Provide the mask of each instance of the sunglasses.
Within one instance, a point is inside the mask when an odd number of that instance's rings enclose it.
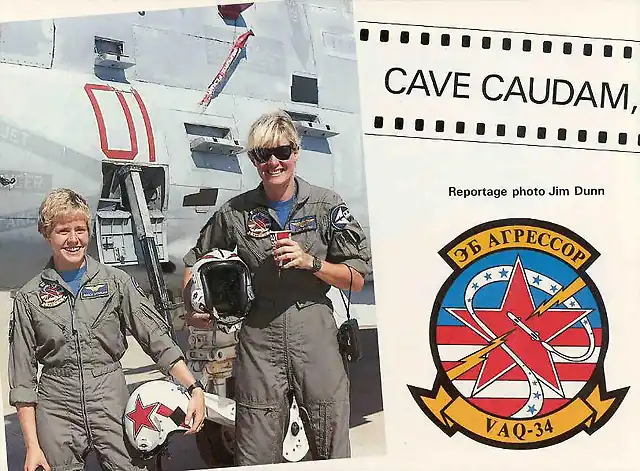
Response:
[[[248,151],[249,156],[253,159],[259,163],[265,163],[269,161],[272,155],[276,157],[279,161],[285,161],[289,159],[293,153],[294,149],[291,145],[286,145],[270,148],[255,148]]]

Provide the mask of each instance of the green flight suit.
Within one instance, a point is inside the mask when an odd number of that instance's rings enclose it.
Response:
[[[150,465],[139,460],[124,434],[122,418],[129,395],[120,361],[127,348],[126,331],[131,332],[143,349],[166,375],[174,363],[183,358],[183,353],[171,338],[168,326],[132,277],[120,269],[106,266],[86,256],[86,268],[77,297],[53,267],[51,259],[42,272],[31,280],[16,293],[9,330],[9,404],[36,403],[36,423],[39,443],[53,471],[83,470],[85,456],[93,447],[104,470],[133,470]],[[42,376],[37,380],[38,362],[42,365]]]
[[[343,359],[339,352],[332,302],[327,296],[330,286],[315,276],[311,271],[295,269],[279,270],[274,261],[269,231],[281,229],[275,211],[270,208],[261,183],[257,188],[234,197],[220,207],[202,229],[196,245],[184,257],[185,266],[193,266],[198,257],[215,248],[233,250],[237,247],[237,254],[249,267],[253,275],[252,284],[256,298],[239,332],[237,355],[234,365],[236,410],[236,465],[282,463],[282,443],[289,417],[288,393],[293,392],[301,410],[314,459],[350,458],[349,424],[350,413],[349,382]],[[367,239],[359,223],[349,212],[342,198],[333,191],[312,185],[296,176],[297,190],[289,220],[283,225],[305,252],[330,262],[347,264],[364,275],[371,272],[371,257]]]

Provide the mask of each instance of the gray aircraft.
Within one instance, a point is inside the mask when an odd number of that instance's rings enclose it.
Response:
[[[351,0],[286,0],[262,3],[30,21],[2,24],[0,49],[0,290],[14,290],[34,276],[46,263],[50,252],[36,228],[39,203],[52,188],[70,187],[87,197],[94,212],[95,234],[89,253],[101,262],[126,269],[145,287],[174,326],[181,321],[182,257],[194,243],[200,229],[217,207],[234,195],[258,185],[259,177],[242,149],[250,123],[262,113],[279,107],[290,113],[303,137],[298,173],[312,183],[337,190],[368,233],[368,218]],[[188,363],[197,374],[209,374],[208,392],[227,397],[235,340],[217,332],[190,331]],[[228,460],[232,444],[229,428],[215,423],[199,435],[203,450],[226,450],[227,456],[212,458]],[[341,307],[340,294],[331,293],[338,312]]]

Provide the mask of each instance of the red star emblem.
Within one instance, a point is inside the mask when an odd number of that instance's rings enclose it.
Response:
[[[470,328],[484,337],[496,338],[508,332],[513,331],[502,346],[491,351],[484,362],[474,388],[474,395],[491,384],[517,365],[508,350],[514,354],[529,368],[533,371],[537,378],[557,393],[564,397],[561,383],[551,354],[542,344],[542,340],[553,347],[553,339],[591,312],[590,309],[551,308],[541,315],[527,319],[536,307],[527,282],[521,260],[518,256],[500,307],[496,308],[474,308],[475,313],[480,322],[476,322],[466,309],[447,309]],[[514,323],[513,318],[519,318],[527,329]],[[536,333],[539,338],[533,339],[531,332]]]
[[[134,437],[136,437],[142,428],[145,427],[154,431],[159,431],[150,419],[150,416],[154,411],[158,403],[153,403],[145,407],[142,403],[139,394],[136,399],[135,409],[132,411],[126,414],[126,417],[133,422],[134,428]]]

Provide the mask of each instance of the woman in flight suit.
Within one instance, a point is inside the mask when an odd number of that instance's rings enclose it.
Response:
[[[241,328],[234,367],[236,410],[236,465],[277,463],[282,461],[282,443],[288,420],[288,393],[294,393],[301,410],[314,459],[344,458],[350,456],[349,425],[349,382],[337,340],[337,331],[331,301],[327,296],[330,286],[357,291],[362,289],[365,277],[370,271],[370,250],[364,232],[340,196],[333,191],[312,185],[294,174],[300,148],[300,138],[290,117],[278,111],[263,115],[252,124],[248,138],[248,153],[262,181],[258,187],[233,198],[221,206],[202,229],[196,244],[185,256],[185,287],[190,277],[189,269],[200,256],[215,248],[235,250],[248,265],[253,275],[253,287],[256,298]],[[278,241],[273,248],[269,233],[276,230],[290,230],[291,238]],[[191,325],[202,326],[210,320],[204,315],[189,312],[186,319]]]
[[[33,471],[40,466],[47,471],[83,470],[86,456],[92,448],[104,470],[134,470],[150,463],[139,462],[125,438],[122,418],[129,395],[120,361],[127,348],[125,333],[128,329],[163,373],[172,375],[192,393],[185,421],[192,426],[186,433],[194,433],[201,427],[204,417],[204,393],[184,363],[181,349],[173,342],[168,326],[134,280],[122,270],[100,264],[85,253],[90,236],[90,211],[84,198],[71,190],[59,189],[47,196],[40,208],[38,228],[51,247],[52,256],[45,269],[19,290],[15,296],[9,332],[9,403],[16,407],[26,447],[25,471]],[[37,363],[42,364],[41,378],[37,379]]]

